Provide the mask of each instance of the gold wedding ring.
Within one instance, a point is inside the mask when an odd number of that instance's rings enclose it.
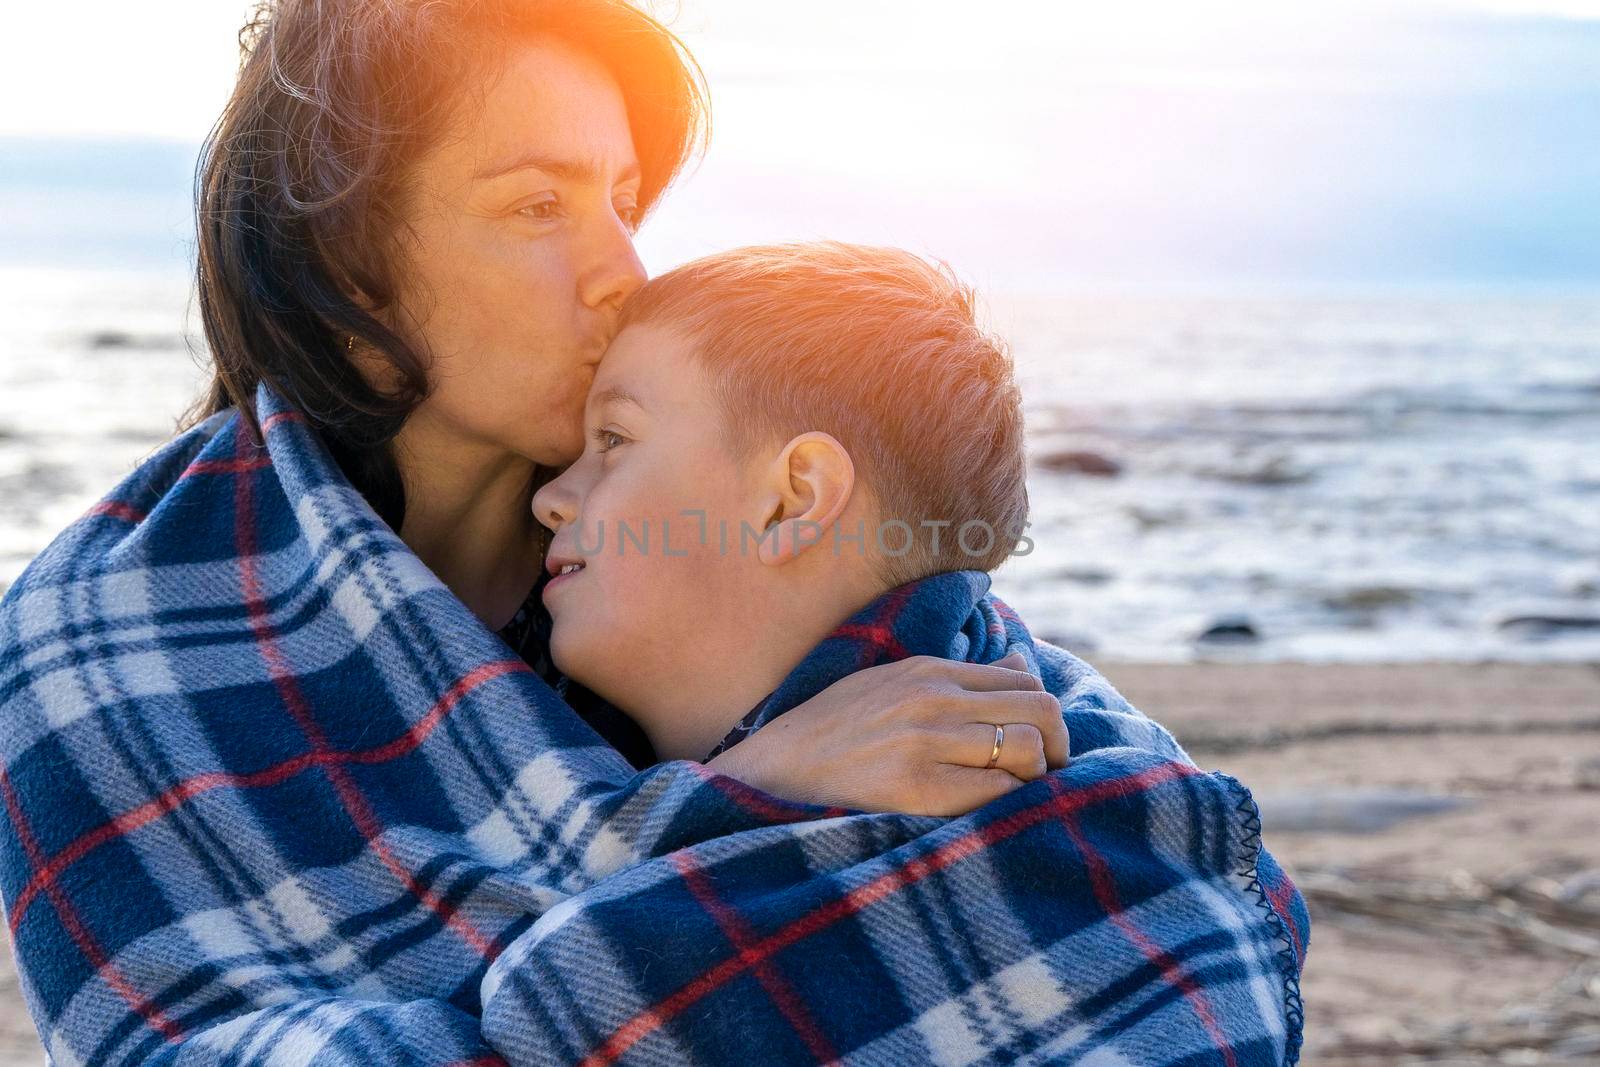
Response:
[[[1005,737],[1004,727],[1000,725],[995,725],[995,736],[991,753],[985,769],[990,769],[995,767],[1000,756],[1001,750]]]

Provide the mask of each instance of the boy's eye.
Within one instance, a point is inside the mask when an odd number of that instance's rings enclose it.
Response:
[[[593,437],[598,446],[597,450],[602,453],[607,452],[625,442],[627,438],[613,430],[602,428],[598,428],[593,431]]]

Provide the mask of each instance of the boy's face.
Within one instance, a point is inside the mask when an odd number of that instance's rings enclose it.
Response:
[[[766,579],[752,545],[765,521],[758,463],[737,463],[724,443],[723,417],[686,340],[668,330],[638,325],[624,330],[608,349],[589,392],[585,409],[586,449],[573,466],[539,490],[534,499],[534,516],[556,532],[546,563],[551,570],[582,562],[582,569],[550,580],[543,597],[553,617],[552,658],[564,672],[625,708],[646,706],[655,687],[689,685],[688,671],[703,673],[721,657],[737,656],[762,611],[759,585]],[[740,551],[741,522],[753,530],[747,551]],[[661,750],[660,725],[643,723]]]

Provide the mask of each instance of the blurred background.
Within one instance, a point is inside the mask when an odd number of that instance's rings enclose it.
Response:
[[[655,5],[703,63],[713,94],[712,149],[640,234],[650,271],[749,241],[821,237],[896,244],[946,259],[985,295],[992,325],[1011,342],[1027,402],[1034,548],[999,571],[995,586],[1041,634],[1090,658],[1141,708],[1171,726],[1201,765],[1235,772],[1261,795],[1270,845],[1308,894],[1317,921],[1306,975],[1308,1064],[1600,1062],[1600,3],[1575,0],[1405,0],[1295,4],[902,0],[688,0]],[[202,379],[204,346],[191,311],[194,156],[231,87],[243,0],[91,1],[11,10],[0,46],[0,593],[42,546],[167,436]],[[18,1062],[38,1062],[13,990],[4,1028]]]

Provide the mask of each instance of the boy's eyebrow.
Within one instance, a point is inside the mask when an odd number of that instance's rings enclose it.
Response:
[[[646,408],[636,397],[619,386],[611,386],[592,397],[592,403],[596,410],[612,403],[630,404],[642,411]]]

